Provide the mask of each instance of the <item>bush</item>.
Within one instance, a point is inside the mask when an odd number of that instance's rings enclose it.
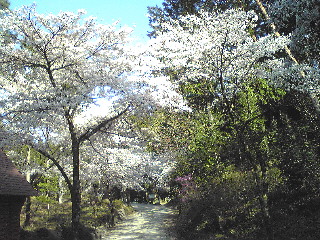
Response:
[[[254,180],[252,174],[240,172],[231,168],[220,178],[212,178],[211,181],[201,185],[199,183],[197,188],[193,190],[191,194],[186,194],[180,203],[180,214],[177,223],[177,230],[182,239],[207,239],[207,235],[215,238],[213,239],[250,239],[261,224],[259,216],[260,209],[255,194]]]

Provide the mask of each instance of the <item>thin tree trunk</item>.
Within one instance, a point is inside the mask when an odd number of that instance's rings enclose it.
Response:
[[[255,157],[251,154],[249,146],[243,142],[244,152],[245,155],[248,159],[252,166],[254,171],[254,175],[258,192],[258,199],[262,216],[262,218],[267,237],[268,240],[272,240],[274,239],[273,235],[273,231],[271,223],[271,219],[269,211],[268,200],[268,189],[269,187],[267,181],[267,166],[265,160],[265,159],[262,155],[259,149],[256,149],[256,155]],[[258,169],[257,165],[259,165],[261,169]]]
[[[263,221],[267,237],[268,240],[272,240],[274,239],[273,235],[273,231],[271,223],[271,219],[269,211],[268,200],[268,196],[264,185],[266,185],[264,177],[263,178],[264,173],[262,171],[262,175],[261,178],[263,179],[257,179],[259,187],[259,192],[258,196],[260,207],[260,209],[262,213]],[[259,178],[259,176],[256,177]]]
[[[25,220],[23,224],[23,227],[29,226],[30,225],[31,213],[31,199],[29,195],[26,199],[25,206]],[[30,168],[31,160],[31,148],[29,145],[28,147],[27,162]],[[30,170],[28,170],[26,175],[26,179],[31,185],[31,174]]]
[[[63,202],[63,198],[64,194],[63,189],[63,178],[62,180],[61,176],[59,176],[59,187],[58,200],[59,204],[62,204]]]
[[[31,198],[29,195],[26,199],[25,206],[25,220],[23,224],[23,227],[26,227],[30,225],[31,215]]]
[[[266,231],[267,237],[268,240],[272,240],[274,239],[273,234],[273,230],[271,224],[271,218],[269,212],[268,203],[268,199],[266,194],[260,193],[259,196],[259,200],[260,208],[262,212],[263,219],[264,225]]]
[[[80,144],[74,139],[73,144],[72,142],[73,163],[73,186],[71,194],[72,208],[72,228],[74,239],[75,240],[79,240],[80,238],[80,218],[81,202],[80,181],[80,152],[79,147],[80,149]]]
[[[271,19],[264,6],[260,0],[256,0],[256,2],[262,13],[265,19],[266,20],[270,22],[270,26],[272,30],[276,37],[280,37],[281,35],[277,30],[276,26],[272,20]],[[285,48],[284,48],[286,52],[289,57],[295,64],[299,64],[297,60],[288,47],[289,46],[285,46]],[[304,72],[301,72],[301,73],[303,77],[305,76]]]
[[[272,240],[274,239],[272,226],[271,223],[271,218],[269,210],[268,196],[268,192],[269,188],[267,181],[267,166],[264,158],[259,150],[257,150],[257,159],[259,163],[261,176],[260,177],[259,171],[256,167],[255,169],[256,173],[256,180],[258,185],[259,193],[258,199],[259,199],[260,208],[262,213],[264,225],[266,231],[267,237],[268,240]]]

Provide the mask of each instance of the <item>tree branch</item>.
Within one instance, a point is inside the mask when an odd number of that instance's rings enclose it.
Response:
[[[37,148],[31,144],[29,144],[31,147],[44,156],[53,162],[53,163],[58,169],[64,178],[67,184],[70,191],[71,193],[72,188],[72,184],[68,176],[61,165],[59,163],[56,159],[47,152],[43,150]]]
[[[111,118],[107,119],[106,119],[102,121],[97,125],[93,128],[88,129],[86,132],[79,137],[79,143],[80,143],[88,139],[92,136],[99,131],[109,123],[110,123],[117,119],[123,115],[128,111],[130,106],[129,106],[115,116]]]
[[[270,26],[273,32],[276,37],[281,37],[280,33],[277,30],[276,26],[272,20],[271,19],[265,8],[260,0],[256,0],[256,2],[262,13],[265,19],[266,20],[270,22]],[[299,63],[292,53],[288,46],[285,46],[285,50],[290,59],[296,64],[300,64]],[[301,72],[301,74],[304,78],[305,77],[305,73],[303,72]]]

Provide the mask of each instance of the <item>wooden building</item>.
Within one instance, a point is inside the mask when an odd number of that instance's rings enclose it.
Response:
[[[4,152],[0,150],[0,240],[20,240],[20,215],[21,209],[24,203],[27,196],[32,196],[37,195],[37,193],[18,170],[14,165],[8,158]]]

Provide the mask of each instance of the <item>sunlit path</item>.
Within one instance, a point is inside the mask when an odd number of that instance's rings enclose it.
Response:
[[[141,204],[133,203],[133,207],[138,211],[114,229],[107,233],[108,234],[101,239],[107,240],[136,239],[145,239],[149,240],[158,239],[164,239],[170,240],[176,239],[173,234],[168,229],[175,214],[175,211],[167,207],[163,206],[154,205],[148,204]]]

